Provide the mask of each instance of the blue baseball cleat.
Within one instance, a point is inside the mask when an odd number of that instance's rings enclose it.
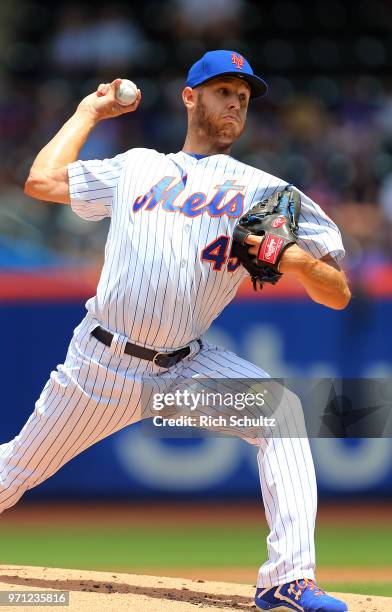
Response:
[[[317,586],[313,580],[307,579],[301,579],[293,582],[278,586],[264,589],[260,588],[256,589],[255,603],[258,608],[265,611],[284,612],[348,612],[347,605],[342,601],[330,596]]]

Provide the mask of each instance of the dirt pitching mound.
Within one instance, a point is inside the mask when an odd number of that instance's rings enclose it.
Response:
[[[254,588],[248,585],[150,576],[142,575],[35,567],[7,566],[0,566],[0,591],[69,591],[70,606],[55,606],[57,610],[84,612],[120,612],[124,610],[138,612],[195,612],[199,610],[206,612],[238,610],[255,611],[253,602]],[[348,602],[350,612],[390,612],[392,608],[392,598],[347,594],[339,594]],[[16,608],[26,610],[32,609],[36,612],[46,612],[54,606],[38,606]]]

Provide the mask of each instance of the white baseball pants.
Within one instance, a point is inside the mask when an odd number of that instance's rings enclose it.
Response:
[[[13,440],[0,446],[0,513],[14,505],[26,491],[43,482],[74,457],[92,445],[115,432],[145,417],[142,404],[146,396],[167,391],[175,379],[205,378],[256,379],[268,377],[264,371],[230,352],[204,343],[201,350],[196,342],[191,355],[168,370],[123,353],[124,339],[118,338],[109,348],[90,335],[97,323],[88,315],[75,330],[64,364],[52,371],[31,415],[19,434]],[[266,516],[270,531],[267,539],[268,559],[259,569],[258,586],[266,588],[301,578],[314,579],[315,556],[314,545],[314,532],[317,501],[316,481],[310,447],[306,437],[257,438],[259,474]],[[299,418],[300,404],[293,399],[293,418]]]

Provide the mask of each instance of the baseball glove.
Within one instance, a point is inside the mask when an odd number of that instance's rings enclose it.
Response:
[[[262,288],[264,283],[276,284],[282,275],[278,270],[279,262],[284,251],[287,247],[297,241],[298,229],[298,221],[301,205],[300,195],[291,185],[287,185],[283,190],[275,193],[268,198],[256,204],[245,214],[239,220],[234,229],[232,255],[238,258],[240,262],[247,270],[251,277],[254,289]],[[244,242],[250,234],[264,236],[260,244],[257,256],[249,255],[249,246]]]

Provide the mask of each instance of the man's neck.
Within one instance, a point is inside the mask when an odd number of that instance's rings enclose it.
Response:
[[[199,140],[201,139],[191,138],[188,134],[183,146],[182,151],[186,153],[192,153],[207,156],[219,154],[224,154],[229,155],[231,150],[231,146],[223,146],[218,143],[210,143],[207,139]]]

